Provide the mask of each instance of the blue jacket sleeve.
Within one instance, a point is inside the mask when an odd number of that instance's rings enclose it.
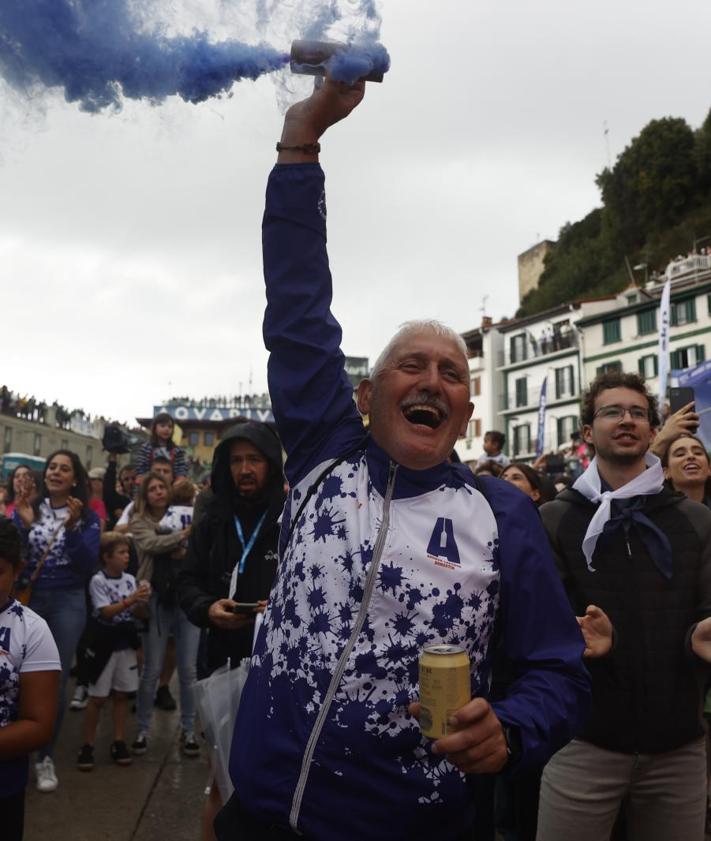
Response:
[[[87,512],[86,518],[82,520],[77,528],[66,531],[65,536],[65,546],[67,554],[71,559],[74,572],[88,579],[96,570],[99,562],[100,521],[94,512]]]
[[[173,469],[174,477],[184,477],[188,476],[188,467],[185,448],[180,447],[176,447],[174,452]]]
[[[29,533],[29,529],[25,525],[16,509],[12,513],[12,519],[20,534],[22,541],[24,547],[26,548],[28,541]]]
[[[136,474],[140,476],[149,472],[151,463],[152,447],[150,442],[146,440],[140,447],[136,455],[135,460]]]
[[[267,304],[263,330],[266,348],[269,352],[268,377],[273,411],[279,433],[288,456],[285,471],[292,486],[320,461],[336,457],[364,436],[363,423],[353,401],[352,387],[345,373],[344,356],[340,349],[341,329],[331,311],[332,289],[326,242],[324,175],[318,164],[276,165],[269,178],[263,227],[263,249]]]
[[[584,644],[582,635],[559,578],[540,517],[532,502],[519,491],[495,480],[485,482],[486,494],[498,522],[501,587],[500,601],[502,614],[504,652],[512,664],[514,679],[504,699],[492,705],[502,724],[518,727],[521,736],[522,756],[518,767],[522,769],[542,765],[581,730],[589,712],[591,697],[590,677],[583,661]]]

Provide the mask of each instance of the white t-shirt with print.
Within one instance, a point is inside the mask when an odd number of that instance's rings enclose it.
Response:
[[[20,703],[20,676],[25,673],[51,671],[61,671],[61,663],[55,642],[46,621],[33,611],[11,598],[0,610],[0,728],[8,725],[18,718]],[[9,797],[23,791],[27,784],[28,772],[28,758],[26,755],[0,761],[0,795]]]
[[[20,677],[22,673],[42,671],[62,671],[57,647],[46,621],[33,611],[11,598],[0,612],[0,727],[6,726],[17,717],[19,707]]]
[[[116,624],[133,621],[133,615],[129,607],[109,619],[103,618],[100,613],[101,608],[117,604],[130,596],[137,588],[135,577],[125,572],[116,577],[108,575],[106,571],[102,569],[92,577],[89,587],[89,591],[92,607],[92,615],[100,621],[107,624]]]
[[[189,526],[192,522],[193,510],[193,506],[186,506],[172,505],[169,506],[159,524],[159,533],[173,533]],[[128,525],[134,509],[134,502],[132,501],[123,511],[117,523],[119,526]]]

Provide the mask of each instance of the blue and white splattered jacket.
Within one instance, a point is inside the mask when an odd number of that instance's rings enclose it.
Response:
[[[364,433],[344,370],[340,328],[330,312],[331,282],[326,251],[323,175],[318,165],[276,166],[269,181],[263,235],[268,304],[264,327],[273,409],[288,456],[286,469],[291,489],[285,511],[279,569],[238,716],[230,764],[235,788],[244,807],[262,820],[292,827],[314,841],[362,839],[457,839],[473,821],[473,803],[466,777],[444,759],[433,755],[406,706],[418,696],[418,654],[427,642],[464,644],[472,660],[472,695],[487,695],[494,624],[498,616],[516,676],[507,699],[494,705],[501,722],[520,728],[524,766],[540,763],[575,734],[589,706],[589,681],[582,663],[582,640],[553,564],[537,512],[528,498],[505,483],[490,479],[479,491],[469,470],[445,463],[427,471],[413,471],[395,463],[370,439],[359,449]],[[306,505],[286,546],[289,524],[311,484],[327,464],[356,449],[323,480]]]

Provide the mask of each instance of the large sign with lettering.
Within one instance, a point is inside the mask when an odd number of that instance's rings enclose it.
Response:
[[[275,422],[271,409],[266,408],[236,407],[199,407],[187,405],[170,405],[154,406],[153,416],[163,412],[169,413],[176,422],[186,421],[223,422],[238,418],[266,422]]]

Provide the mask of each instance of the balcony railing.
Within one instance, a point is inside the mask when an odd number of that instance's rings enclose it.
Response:
[[[544,333],[537,338],[531,333],[524,334],[525,342],[523,339],[512,347],[510,343],[502,364],[509,365],[541,358],[557,352],[578,346],[577,332],[572,329],[563,333]]]
[[[508,396],[501,395],[500,402],[500,411],[511,411],[517,409],[523,412],[537,408],[539,403],[540,398],[541,386],[534,388],[528,388],[525,397],[523,404],[519,398],[524,395],[509,394]],[[551,383],[550,377],[547,388],[547,403],[571,399],[577,399],[578,395],[577,391],[574,393],[568,389],[563,393],[556,395],[555,382]]]

